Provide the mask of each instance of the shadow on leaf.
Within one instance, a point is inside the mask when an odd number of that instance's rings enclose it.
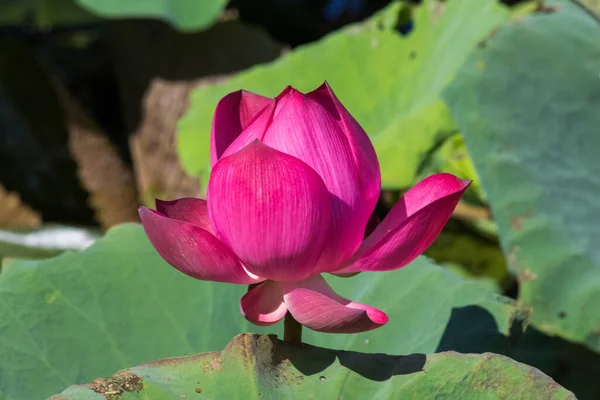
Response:
[[[312,375],[320,373],[336,361],[336,358],[342,366],[370,380],[377,381],[384,381],[396,375],[406,375],[422,371],[427,357],[423,354],[415,354],[404,356],[395,356],[383,354],[369,354],[350,351],[329,350],[304,344],[300,345],[292,345],[281,341],[273,335],[269,335],[270,344],[273,348],[274,366],[288,360],[299,371],[305,375]],[[258,336],[259,341],[263,338]]]
[[[531,326],[524,329],[525,315],[517,313],[513,318],[509,334],[506,335],[499,331],[495,318],[490,312],[480,306],[471,305],[453,309],[437,348],[435,352],[454,351],[461,353],[475,353],[492,352],[508,356],[517,361],[537,368],[554,379],[558,383],[574,393],[579,400],[584,399],[594,400],[600,398],[600,386],[588,384],[600,373],[600,356],[581,345],[569,342],[561,338],[548,336]]]

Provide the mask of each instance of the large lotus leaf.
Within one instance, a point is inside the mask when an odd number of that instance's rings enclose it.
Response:
[[[525,17],[502,27],[475,52],[447,90],[446,97],[452,113],[465,136],[468,148],[480,176],[498,226],[503,248],[511,267],[518,273],[520,283],[519,304],[532,309],[532,322],[542,331],[578,342],[600,351],[600,232],[598,224],[600,190],[598,152],[600,145],[600,24],[588,13],[568,2],[547,3],[546,12]]]
[[[537,368],[553,378],[560,384],[574,393],[578,400],[595,400],[600,399],[600,385],[596,384],[596,379],[600,374],[600,354],[588,349],[583,345],[570,342],[556,336],[545,335],[529,325],[525,334],[511,349],[510,357],[520,362]]]
[[[440,93],[475,45],[507,18],[509,12],[495,0],[456,0],[445,3],[429,0],[414,10],[414,30],[407,36],[403,36],[395,30],[401,7],[398,3],[393,4],[365,23],[348,27],[316,43],[300,47],[276,61],[241,73],[226,82],[199,88],[192,93],[189,111],[179,123],[179,151],[184,167],[188,173],[207,181],[209,168],[209,135],[213,112],[219,99],[226,94],[241,88],[273,97],[287,85],[292,85],[303,91],[312,90],[327,79],[340,99],[371,136],[379,156],[384,185],[388,187],[404,187],[413,183],[422,156],[432,148],[438,137],[447,135],[456,130],[447,109],[439,98]]]
[[[112,0],[76,0],[80,6],[100,16],[108,18],[154,18],[161,19],[179,29],[185,31],[196,30],[208,27],[216,20],[227,4],[227,0],[154,0],[134,1]]]
[[[170,399],[199,397],[217,399],[280,399],[284,398],[337,399],[407,398],[418,399],[519,399],[535,397],[541,399],[575,399],[574,395],[535,368],[519,363],[504,356],[488,353],[479,355],[448,352],[429,355],[417,354],[402,356],[336,351],[305,345],[300,347],[284,343],[273,336],[245,334],[235,337],[223,351],[158,361],[121,371],[110,378],[94,380],[85,387],[73,387],[49,400],[100,399],[122,394],[122,399]]]
[[[239,314],[239,298],[247,290],[245,286],[203,282],[187,277],[165,263],[153,249],[139,224],[127,224],[113,229],[103,238],[80,253],[70,252],[44,261],[13,261],[3,264],[0,279],[0,399],[33,399],[51,395],[75,383],[85,383],[96,377],[109,375],[120,369],[162,358],[189,355],[223,348],[229,339],[242,332],[281,333],[282,324],[265,328],[252,325]],[[388,313],[391,322],[375,331],[353,335],[327,335],[305,330],[305,341],[311,344],[346,350],[400,354],[454,350],[465,352],[504,352],[508,349],[511,325],[518,328],[521,315],[507,299],[492,293],[479,283],[465,280],[450,272],[433,265],[423,257],[394,273],[362,274],[355,277],[330,279],[333,287],[344,296],[379,307]]]

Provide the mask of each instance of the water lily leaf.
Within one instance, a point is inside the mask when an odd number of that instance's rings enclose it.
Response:
[[[186,31],[197,30],[208,27],[214,22],[224,9],[228,1],[226,0],[156,0],[134,1],[110,0],[76,0],[80,6],[99,16],[107,18],[154,18],[161,19],[179,29]]]
[[[153,249],[139,224],[126,224],[114,228],[104,237],[82,252],[68,252],[52,259],[37,261],[13,261],[3,266],[0,275],[0,329],[3,339],[0,343],[0,399],[17,398],[45,398],[75,383],[84,383],[100,376],[108,376],[120,369],[163,358],[189,355],[223,348],[229,339],[242,332],[281,333],[283,324],[263,328],[252,325],[240,316],[239,299],[248,288],[241,286],[197,281],[180,273],[165,263]],[[508,351],[511,337],[523,316],[508,299],[489,291],[479,283],[466,280],[429,262],[426,258],[420,258],[408,266],[395,272],[362,274],[352,278],[334,278],[329,281],[341,295],[381,308],[390,315],[390,322],[380,329],[356,335],[331,335],[305,331],[305,342],[325,347],[357,351],[405,354],[455,350],[463,352]]]
[[[597,226],[600,166],[598,162],[600,115],[597,111],[600,107],[600,22],[570,1],[546,2],[547,10],[504,25],[474,53],[446,92],[446,99],[463,134],[491,206],[505,254],[512,269],[518,274],[520,283],[519,304],[532,309],[532,323],[543,332],[585,344],[600,352],[600,232]]]
[[[199,395],[216,399],[261,399],[298,398],[332,399],[353,398],[446,398],[465,399],[529,398],[532,394],[545,400],[575,399],[574,395],[537,370],[503,356],[489,353],[479,355],[448,352],[430,355],[417,354],[402,356],[336,351],[310,346],[299,347],[282,342],[274,336],[243,334],[234,338],[223,351],[158,361],[121,371],[110,378],[96,379],[85,387],[73,387],[54,397],[50,400],[97,399],[126,394],[128,399],[158,399],[193,398]]]
[[[369,134],[377,150],[382,170],[384,187],[407,187],[413,182],[423,155],[432,148],[437,139],[454,131],[455,127],[445,106],[438,96],[476,44],[508,18],[508,11],[496,1],[490,0],[473,1],[459,0],[444,3],[428,0],[414,10],[414,31],[405,37],[395,30],[401,6],[398,2],[393,4],[365,23],[350,26],[316,43],[301,47],[270,64],[266,64],[241,73],[227,82],[196,89],[192,94],[189,110],[179,123],[179,151],[186,172],[207,181],[209,168],[209,135],[213,112],[219,99],[228,93],[242,88],[273,97],[287,85],[292,85],[303,91],[312,90],[327,79],[338,96]]]

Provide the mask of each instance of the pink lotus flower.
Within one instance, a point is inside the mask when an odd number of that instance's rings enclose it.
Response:
[[[241,313],[257,326],[277,323],[289,311],[299,323],[318,332],[351,333],[370,330],[384,325],[389,319],[385,313],[373,307],[353,302],[336,294],[322,277],[322,273],[346,274],[394,270],[410,263],[431,244],[443,228],[469,183],[448,174],[433,175],[417,184],[404,195],[380,224],[373,212],[380,193],[380,172],[376,154],[366,133],[339,101],[328,84],[324,84],[306,95],[288,86],[275,100],[244,91],[232,92],[219,102],[214,116],[211,140],[211,160],[213,168],[207,190],[207,200],[184,198],[173,201],[156,201],[156,211],[141,206],[140,213],[143,226],[152,244],[165,260],[180,271],[196,279],[241,284],[254,284],[241,299]]]

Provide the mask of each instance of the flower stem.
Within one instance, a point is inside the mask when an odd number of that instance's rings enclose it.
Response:
[[[290,312],[287,312],[285,316],[284,323],[284,342],[295,344],[300,344],[302,340],[302,325],[297,321],[294,318]]]

